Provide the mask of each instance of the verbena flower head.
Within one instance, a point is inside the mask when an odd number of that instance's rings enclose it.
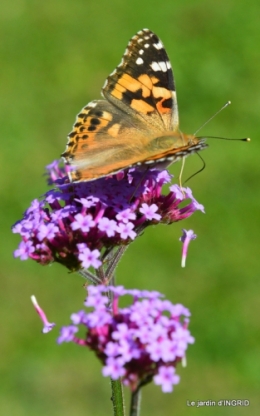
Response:
[[[114,248],[129,245],[147,226],[161,223],[168,224],[187,218],[197,210],[203,211],[203,207],[194,199],[189,188],[181,188],[177,185],[170,186],[167,194],[162,193],[162,186],[171,182],[171,175],[166,171],[153,170],[141,171],[133,168],[123,173],[91,182],[69,183],[65,167],[60,168],[57,161],[47,166],[49,184],[55,184],[55,188],[45,193],[41,199],[35,199],[25,213],[23,218],[13,226],[13,232],[21,234],[22,240],[13,255],[23,260],[30,258],[43,265],[57,261],[73,271],[92,267],[97,270]]]
[[[116,287],[99,285],[99,286],[88,286],[88,296],[84,305],[92,310],[88,311],[82,310],[71,315],[72,325],[62,328],[57,343],[68,342],[73,342],[89,348],[94,351],[103,365],[102,372],[104,376],[109,376],[114,379],[122,378],[123,383],[129,386],[133,391],[153,380],[155,384],[160,385],[163,392],[171,392],[174,385],[179,382],[179,376],[174,373],[177,363],[184,359],[188,345],[194,343],[194,339],[187,328],[188,324],[189,311],[180,304],[173,305],[170,301],[164,299],[161,293],[136,290],[127,290],[120,286]],[[133,298],[129,306],[124,308],[119,308],[119,298],[128,294]],[[77,336],[78,329],[82,326],[86,334],[83,339]],[[108,292],[112,293],[113,300],[109,306]]]

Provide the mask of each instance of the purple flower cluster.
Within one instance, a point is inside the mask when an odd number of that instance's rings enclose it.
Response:
[[[163,392],[172,392],[174,384],[179,383],[179,376],[175,374],[175,369],[178,362],[185,358],[185,354],[188,344],[194,343],[194,339],[187,328],[188,324],[189,311],[180,304],[173,305],[170,301],[163,299],[162,295],[157,292],[141,291],[136,289],[128,291],[121,286],[88,286],[88,295],[84,306],[93,308],[88,312],[82,310],[71,315],[72,325],[62,328],[58,342],[73,342],[87,347],[94,351],[103,364],[102,372],[104,376],[109,376],[113,379],[122,378],[123,384],[128,385],[133,392],[139,387],[153,380],[155,384],[160,385]],[[133,300],[129,307],[119,308],[119,298],[125,295],[132,296]],[[82,324],[86,329],[86,336],[84,340],[75,335]],[[108,292],[112,293],[113,303],[109,305]]]
[[[35,199],[25,213],[23,218],[13,226],[13,232],[21,235],[22,240],[13,255],[23,260],[30,258],[43,265],[56,261],[64,265],[71,271],[92,268],[97,269],[102,265],[105,255],[116,247],[125,246],[132,242],[146,227],[152,224],[164,223],[169,224],[189,217],[194,211],[199,210],[203,211],[203,207],[193,197],[190,188],[181,188],[177,185],[170,186],[168,194],[164,195],[162,191],[163,185],[171,181],[171,177],[167,171],[161,171],[154,169],[143,171],[132,169],[120,174],[90,182],[69,183],[65,167],[60,168],[58,162],[54,162],[47,167],[49,184],[55,184],[55,188],[47,192],[40,200]]]

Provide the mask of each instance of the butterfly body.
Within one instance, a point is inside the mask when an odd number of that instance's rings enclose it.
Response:
[[[121,62],[117,68],[108,77],[102,89],[104,100],[95,100],[91,102],[78,114],[73,130],[70,134],[66,149],[62,155],[64,159],[73,169],[70,173],[70,181],[88,181],[116,173],[131,166],[140,165],[157,165],[162,163],[168,165],[206,147],[204,140],[199,139],[192,135],[185,135],[179,131],[179,124],[177,103],[173,75],[168,57],[162,43],[154,33],[147,29],[143,29],[131,39]]]

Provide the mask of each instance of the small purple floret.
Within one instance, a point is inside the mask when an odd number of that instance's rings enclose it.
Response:
[[[43,325],[42,333],[46,334],[47,333],[51,331],[54,328],[55,324],[56,323],[50,323],[48,320],[46,315],[44,311],[39,305],[35,296],[33,294],[31,297],[31,300],[35,309],[43,323],[44,327]]]
[[[108,237],[112,237],[115,235],[117,228],[117,224],[115,220],[111,220],[108,218],[104,217],[99,219],[98,226],[99,230],[105,232],[107,236]]]
[[[14,252],[14,257],[20,257],[21,260],[27,260],[30,256],[35,250],[32,241],[21,241],[18,248]]]
[[[129,238],[133,240],[136,236],[136,232],[134,230],[133,232],[134,226],[134,224],[130,222],[126,223],[119,223],[117,227],[117,232],[119,233],[122,240],[126,240]]]
[[[98,258],[100,256],[100,252],[96,249],[92,251],[87,247],[86,247],[79,249],[79,253],[78,257],[81,262],[82,266],[82,267],[87,269],[92,266],[93,267],[96,269],[101,266],[102,263],[101,262]]]
[[[147,220],[153,220],[160,221],[161,217],[162,216],[156,213],[158,211],[159,207],[154,204],[153,204],[149,206],[148,204],[144,203],[143,203],[139,211],[144,215]]]
[[[92,215],[83,215],[80,213],[75,215],[75,219],[71,224],[71,226],[72,230],[76,230],[80,229],[81,231],[85,233],[89,232],[90,228],[95,226],[95,223],[92,218]]]
[[[194,234],[193,230],[187,230],[183,229],[183,234],[180,238],[179,240],[182,242],[183,242],[182,255],[182,264],[181,262],[182,267],[185,267],[187,255],[189,243],[193,240],[197,238],[197,236],[198,235]]]
[[[178,384],[180,380],[180,376],[175,374],[175,368],[166,366],[161,366],[156,376],[154,376],[154,383],[157,385],[161,385],[162,390],[165,394],[166,393],[172,392],[173,388],[173,385]]]
[[[74,337],[77,332],[78,332],[78,328],[75,326],[71,325],[69,326],[61,328],[60,335],[57,341],[59,344],[63,342],[70,342],[74,340]]]

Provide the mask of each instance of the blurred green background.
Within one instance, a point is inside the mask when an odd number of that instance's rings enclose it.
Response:
[[[258,0],[225,1],[149,0],[118,1],[48,0],[43,1],[15,0],[11,3],[4,0],[0,7],[1,71],[1,178],[1,229],[2,233],[0,309],[1,313],[0,415],[100,416],[112,414],[109,381],[101,376],[101,367],[93,354],[72,344],[56,346],[58,328],[46,336],[40,335],[41,325],[30,303],[30,295],[35,294],[51,320],[57,321],[57,328],[68,323],[70,314],[80,309],[85,295],[82,279],[75,274],[70,274],[60,266],[42,267],[31,261],[23,262],[13,259],[12,253],[20,241],[18,236],[11,234],[10,228],[34,199],[47,190],[42,174],[45,165],[57,158],[63,150],[76,115],[87,102],[100,96],[100,90],[106,77],[119,62],[129,39],[144,26],[150,28],[162,39],[170,57],[176,78],[181,127],[185,133],[193,133],[229,99],[233,104],[207,125],[199,134],[229,137],[251,137],[251,143],[210,140],[210,148],[202,153],[207,168],[189,182],[195,196],[205,207],[207,214],[197,213],[184,222],[151,228],[129,248],[118,269],[118,283],[133,287],[159,290],[174,302],[182,302],[192,313],[190,328],[197,341],[188,351],[188,366],[183,370],[180,366],[181,382],[172,394],[163,394],[157,386],[147,386],[143,391],[142,415],[188,415],[202,413],[206,415],[259,415],[260,357],[259,198],[260,29],[259,24],[260,5]],[[187,400],[217,400],[223,399],[249,399],[250,407],[215,408],[205,407],[195,410],[186,405]],[[195,230],[199,238],[191,244],[186,269],[180,267],[181,245],[178,240],[182,227]],[[198,157],[187,158],[184,178],[202,167]],[[178,176],[180,164],[176,164],[170,170]],[[126,391],[127,406],[130,397]]]

